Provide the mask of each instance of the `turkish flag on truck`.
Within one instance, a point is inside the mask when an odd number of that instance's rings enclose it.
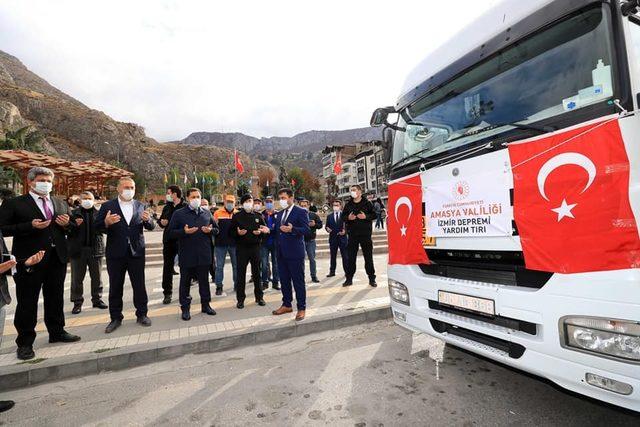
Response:
[[[423,247],[423,229],[422,206],[423,195],[421,177],[419,173],[405,179],[391,183],[388,188],[388,232],[389,264],[400,264],[404,265],[415,264],[424,264],[429,262],[427,255]]]
[[[640,267],[640,241],[636,222],[629,202],[629,163],[618,121],[610,119],[508,145],[514,180],[514,217],[518,230],[527,268],[549,272],[570,273],[633,268]]]

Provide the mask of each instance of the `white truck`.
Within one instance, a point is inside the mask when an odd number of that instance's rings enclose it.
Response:
[[[622,268],[568,273],[530,269],[514,212],[514,175],[508,145],[550,135],[612,118],[618,121],[628,160],[628,202],[636,220],[640,220],[640,11],[638,0],[506,0],[497,5],[423,60],[408,76],[396,105],[375,110],[370,124],[390,128],[390,184],[420,173],[424,187],[453,185],[452,200],[465,194],[478,178],[499,170],[507,178],[494,180],[484,191],[485,197],[504,197],[507,205],[499,209],[510,221],[507,233],[489,233],[486,226],[466,227],[433,227],[429,217],[434,207],[423,200],[424,232],[423,246],[430,262],[388,265],[389,289],[395,322],[402,327],[436,336],[448,343],[548,379],[569,390],[640,412],[640,264]],[[565,202],[553,211],[564,224],[574,220],[574,205]],[[572,162],[588,172],[586,187],[593,179],[589,163]],[[584,246],[605,244],[596,237]],[[539,191],[545,197],[545,179]],[[543,178],[551,175],[548,167]],[[389,206],[390,217],[395,207]]]

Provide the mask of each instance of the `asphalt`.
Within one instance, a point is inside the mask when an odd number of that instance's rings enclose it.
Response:
[[[378,321],[299,337],[286,337],[276,341],[212,353],[190,355],[122,371],[106,373],[0,393],[0,399],[15,399],[16,408],[0,415],[0,424],[27,426],[37,425],[60,426],[155,425],[241,426],[250,425],[298,426],[306,425],[369,426],[640,426],[640,415],[566,392],[545,381],[452,347],[435,338],[406,331],[388,321]]]

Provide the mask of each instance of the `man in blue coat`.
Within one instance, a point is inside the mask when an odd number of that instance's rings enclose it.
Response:
[[[198,279],[202,313],[209,315],[216,315],[215,310],[210,306],[211,296],[208,278],[209,269],[212,264],[212,237],[218,229],[209,210],[201,207],[202,199],[200,189],[192,188],[186,191],[187,206],[175,211],[169,223],[169,238],[178,243],[178,255],[180,271],[179,299],[182,312],[181,318],[186,321],[191,320],[190,311],[191,298],[190,293],[191,278]]]
[[[155,229],[155,223],[143,203],[133,198],[135,194],[135,182],[130,177],[120,178],[118,185],[118,197],[103,204],[95,221],[96,230],[107,234],[107,241],[105,253],[109,280],[109,308],[111,321],[105,329],[105,333],[110,333],[121,326],[123,318],[123,291],[125,276],[128,273],[133,290],[133,300],[136,311],[137,322],[143,326],[151,326],[151,320],[147,317],[148,307],[148,298],[145,286],[145,244],[143,229],[151,230]]]
[[[332,203],[333,211],[327,215],[326,222],[326,230],[329,234],[330,258],[330,270],[327,277],[335,277],[337,253],[339,249],[342,262],[343,271],[346,274],[348,270],[347,255],[347,246],[348,238],[346,234],[345,225],[341,217],[342,215],[342,200],[336,200]]]
[[[294,205],[293,190],[284,187],[278,193],[279,203],[282,210],[276,214],[276,224],[275,229],[277,242],[278,258],[277,262],[283,298],[281,307],[273,311],[274,316],[292,312],[293,289],[295,291],[298,311],[295,319],[299,321],[305,319],[306,301],[306,293],[304,277],[304,267],[305,247],[304,236],[310,232],[308,213],[303,209]]]

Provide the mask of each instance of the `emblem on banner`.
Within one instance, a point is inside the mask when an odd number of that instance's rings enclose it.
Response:
[[[468,197],[469,193],[469,184],[465,181],[460,181],[455,183],[452,192],[454,199],[459,200],[463,200]]]

